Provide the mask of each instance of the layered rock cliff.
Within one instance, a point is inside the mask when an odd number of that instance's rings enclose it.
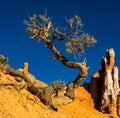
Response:
[[[101,65],[101,69],[96,72],[91,78],[90,87],[90,92],[95,104],[95,108],[99,110],[104,113],[104,112],[107,113],[114,114],[116,116],[120,116],[120,90],[119,81],[118,72],[118,68],[119,67],[115,66],[115,54],[114,49],[110,49],[106,51],[106,57],[104,58],[102,58]]]

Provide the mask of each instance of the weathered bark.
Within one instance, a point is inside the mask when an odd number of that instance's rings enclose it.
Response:
[[[48,106],[50,106],[48,107],[54,110],[57,111],[57,108],[53,106],[55,105],[52,104],[52,99],[51,95],[52,96],[54,92],[54,88],[51,86],[44,86],[43,84],[43,86],[35,82],[35,80],[33,76],[29,76],[29,73],[28,76],[24,74],[25,73],[21,70],[12,68],[10,65],[2,63],[0,63],[0,71],[6,74],[9,74],[16,77],[15,78],[16,81],[5,82],[1,82],[0,85],[1,86],[8,86],[8,85],[16,87],[17,91],[18,90],[25,88],[28,88],[26,89],[32,93],[32,94],[36,96],[40,99],[42,103]]]
[[[82,81],[85,79],[88,73],[87,70],[88,72],[88,67],[87,67],[85,59],[82,63],[81,61],[81,63],[73,62],[70,61],[58,51],[50,40],[46,39],[43,40],[46,42],[47,48],[48,48],[52,51],[55,56],[55,59],[60,61],[61,63],[70,68],[76,68],[80,70],[79,74],[78,74],[76,79],[72,82],[74,82],[74,87],[77,87],[80,83]]]
[[[21,88],[19,89],[24,88],[24,85],[27,85],[27,89],[33,94],[38,97],[39,97],[40,100],[45,101],[43,102],[46,106],[47,103],[51,105],[51,103],[49,101],[53,102],[51,100],[50,98],[50,100],[45,98],[44,99],[45,95],[46,95],[46,97],[48,93],[44,93],[45,94],[44,96],[41,96],[45,90],[44,90],[45,88],[46,87],[39,84],[38,85],[35,81],[35,79],[29,77],[23,73],[23,71],[16,69],[12,68],[10,65],[2,63],[0,63],[0,71],[1,71],[6,74],[9,74],[16,77],[16,82],[14,81],[15,82],[1,83],[0,85],[3,86],[11,85],[17,87]]]
[[[36,83],[35,80],[36,79],[30,76],[26,76],[28,75],[24,74],[24,72],[18,69],[15,69],[10,66],[10,65],[2,63],[0,63],[0,71],[1,71],[6,74],[9,74],[16,77],[17,84],[18,83],[22,84],[21,83],[25,84],[26,83],[30,92],[35,95],[38,96],[38,94],[39,94],[42,89],[43,91],[44,86],[41,85]],[[16,83],[11,83],[11,85],[16,85]],[[6,84],[7,86],[7,83]]]
[[[27,86],[26,82],[22,81],[22,82],[11,81],[9,82],[0,82],[0,86],[10,86],[8,85],[13,86],[18,90],[20,90],[26,87]]]
[[[23,78],[24,81],[29,83],[32,84],[34,83],[34,80],[30,78],[26,75],[20,70],[15,69],[10,66],[10,65],[2,63],[0,63],[0,70],[6,74],[11,74],[9,75],[17,76]]]
[[[72,99],[76,98],[75,97],[74,88],[74,83],[69,83],[68,82],[66,91],[65,96],[66,96]]]

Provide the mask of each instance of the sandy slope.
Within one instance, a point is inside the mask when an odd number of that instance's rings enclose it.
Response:
[[[11,85],[3,86],[0,85],[0,118],[108,118],[108,115],[105,115],[99,112],[93,108],[93,103],[90,94],[82,87],[80,87],[76,90],[75,91],[76,99],[71,103],[63,106],[59,106],[58,108],[58,112],[51,110],[46,106],[42,104],[38,98],[25,89],[19,90],[12,86]],[[0,83],[4,82],[5,81],[13,81],[14,79],[15,78],[9,75],[5,75],[2,73],[0,73]]]

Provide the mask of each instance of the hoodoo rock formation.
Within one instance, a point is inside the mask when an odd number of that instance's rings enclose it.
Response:
[[[106,51],[106,57],[102,59],[101,64],[101,69],[94,74],[91,78],[90,88],[90,92],[95,104],[95,108],[105,113],[108,113],[113,114],[117,116],[120,116],[120,90],[119,81],[118,72],[118,68],[119,67],[115,66],[115,54],[114,49],[110,49]]]

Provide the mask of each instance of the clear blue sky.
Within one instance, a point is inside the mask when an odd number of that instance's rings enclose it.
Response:
[[[23,21],[33,14],[43,14],[46,7],[48,14],[53,20],[59,24],[64,24],[64,16],[70,17],[78,14],[81,18],[84,24],[84,28],[90,35],[94,35],[97,40],[99,42],[92,47],[88,48],[84,57],[86,57],[88,66],[90,66],[88,78],[83,82],[90,81],[90,76],[94,73],[99,69],[100,69],[100,65],[101,59],[105,54],[106,49],[110,48],[114,48],[116,55],[116,65],[120,68],[120,1],[118,0],[1,0],[0,3],[0,53],[8,57],[9,59],[9,64],[15,68],[23,68],[23,63],[27,61],[29,64],[29,71],[36,76],[36,78],[49,83],[55,80],[62,80],[66,82],[73,81],[76,77],[79,71],[72,69],[70,69],[61,64],[60,62],[50,59],[51,54],[50,50],[46,49],[42,43],[34,40],[30,40],[29,36],[27,35],[25,30],[26,26],[23,23]],[[61,49],[64,47],[60,47]]]

